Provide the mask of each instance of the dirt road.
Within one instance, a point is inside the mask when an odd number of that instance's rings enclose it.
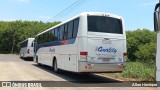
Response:
[[[0,81],[16,81],[23,82],[21,81],[35,82],[33,81],[39,82],[54,81],[60,85],[57,88],[54,84],[52,87],[0,87],[0,90],[19,90],[23,89],[30,90],[48,90],[52,89],[61,90],[107,90],[105,89],[114,90],[142,90],[140,89],[149,90],[156,90],[156,88],[146,87],[105,87],[101,87],[101,85],[108,85],[108,86],[116,84],[117,85],[121,85],[122,82],[115,79],[108,78],[106,77],[100,76],[93,74],[79,74],[75,73],[67,72],[64,71],[59,74],[54,73],[52,68],[47,66],[41,65],[43,66],[38,66],[37,64],[32,61],[25,61],[21,59],[20,59],[18,55],[2,54],[0,54]],[[89,86],[81,86],[82,82],[80,81],[92,81],[95,83],[89,84],[88,85]],[[65,87],[65,83],[67,85],[68,83],[69,81],[70,86]],[[101,83],[100,83],[98,82],[103,82],[101,81],[107,82],[107,84]],[[100,85],[100,86],[94,86],[98,83]],[[80,86],[74,86],[74,84],[78,84]],[[84,84],[86,85],[88,84]],[[1,84],[2,82],[0,83]]]

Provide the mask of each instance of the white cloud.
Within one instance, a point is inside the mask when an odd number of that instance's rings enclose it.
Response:
[[[157,5],[155,4],[159,2],[156,1],[153,2],[143,3],[142,6],[148,6]]]
[[[46,21],[52,18],[51,16],[39,16],[37,17],[41,19],[39,20]]]

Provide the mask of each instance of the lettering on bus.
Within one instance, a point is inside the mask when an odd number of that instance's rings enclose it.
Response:
[[[106,52],[110,53],[113,52],[115,54],[117,51],[117,49],[111,47],[109,48],[105,48],[101,46],[100,47],[96,47],[96,51],[101,52]]]
[[[55,52],[55,48],[51,48],[50,47],[49,52]]]

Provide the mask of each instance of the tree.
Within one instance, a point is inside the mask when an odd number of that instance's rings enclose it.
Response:
[[[155,51],[156,35],[156,33],[152,31],[146,30],[148,29],[142,29],[144,30],[137,29],[139,30],[132,31],[128,31],[126,32],[127,38],[127,49],[128,57],[129,61],[145,61],[144,59],[148,59],[146,61],[149,61],[149,59],[155,60],[154,58],[156,57],[154,56],[156,52]]]
[[[34,36],[41,32],[51,27],[60,23],[60,22],[44,23],[40,21],[39,22],[37,21],[20,21],[22,20],[18,21],[6,22],[1,21],[0,24],[0,53],[9,53],[13,52],[15,53],[19,52],[19,43],[24,40],[30,37],[36,37]]]

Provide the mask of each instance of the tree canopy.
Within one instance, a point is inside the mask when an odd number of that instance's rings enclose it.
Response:
[[[14,49],[14,53],[20,52],[19,51],[19,43],[24,40],[30,37],[36,37],[34,36],[41,32],[47,29],[60,23],[60,22],[45,23],[40,21],[19,21],[5,22],[1,21],[0,24],[0,52],[3,53],[10,53],[11,51],[12,45],[13,47],[13,42],[15,42]]]
[[[0,21],[0,53],[11,53],[13,47],[13,52],[16,53],[20,52],[19,51],[19,43],[24,40],[30,37],[34,37],[39,33],[43,31],[60,23],[60,22],[45,23],[40,21],[16,21],[8,22]],[[155,62],[156,50],[156,33],[147,29],[142,29],[144,30],[136,29],[138,30],[130,31],[126,31],[127,43],[127,49],[128,57],[128,61],[139,61],[153,63]],[[12,43],[14,42],[15,44]]]

